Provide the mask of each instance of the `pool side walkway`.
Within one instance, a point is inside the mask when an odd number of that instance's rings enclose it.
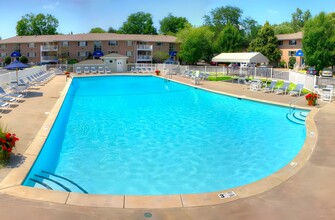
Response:
[[[302,219],[306,220],[325,219],[335,219],[335,187],[333,187],[335,180],[335,137],[333,133],[335,126],[335,102],[327,104],[322,102],[314,118],[318,135],[316,146],[310,158],[297,173],[286,181],[271,189],[262,193],[222,204],[197,207],[156,209],[152,208],[104,208],[70,205],[27,199],[6,194],[0,190],[0,219],[49,219],[53,220],[64,219],[168,219],[186,220],[191,219],[236,219],[279,220]],[[0,182],[6,177],[10,170],[23,165],[26,159],[22,155],[30,145],[41,128],[66,85],[65,76],[57,76],[45,85],[30,90],[28,97],[16,105],[10,108],[11,111],[1,115],[0,122],[6,124],[11,131],[16,133],[20,140],[8,167],[0,169]],[[242,98],[261,99],[269,102],[280,103],[287,105],[292,101],[297,105],[306,106],[306,101],[303,97],[297,98],[284,95],[267,94],[259,91],[255,92],[250,91],[247,86],[223,82],[212,82],[204,81],[199,87],[231,94]],[[190,84],[190,79],[174,76],[171,79]]]

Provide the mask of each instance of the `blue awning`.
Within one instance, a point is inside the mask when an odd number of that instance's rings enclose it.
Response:
[[[21,57],[21,56],[20,52],[16,51],[15,51],[11,53],[11,57]]]
[[[102,51],[98,50],[96,51],[94,51],[93,56],[94,57],[100,57],[104,56],[104,53]]]
[[[302,50],[297,50],[299,51],[296,51],[295,55],[298,56],[304,56],[304,54]]]

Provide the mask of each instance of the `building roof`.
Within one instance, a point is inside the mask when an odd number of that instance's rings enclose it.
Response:
[[[104,65],[104,62],[102,60],[98,59],[87,59],[89,60],[84,60],[77,63],[74,65]]]
[[[21,43],[36,43],[40,42],[44,43],[49,42],[74,41],[107,41],[112,40],[133,41],[156,42],[176,42],[176,37],[167,35],[150,35],[128,34],[104,33],[91,33],[87,34],[79,34],[57,35],[46,35],[24,36],[17,36],[1,40],[0,44]]]
[[[245,52],[243,53],[222,53],[212,58],[212,61],[215,62],[228,62],[247,63],[267,63],[270,61],[264,55],[258,52]]]
[[[109,54],[108,54],[104,56],[100,57],[101,59],[112,58],[129,58],[126,56],[115,53],[111,53]]]
[[[295,40],[302,39],[303,37],[303,33],[301,32],[296,32],[298,33],[286,34],[276,35],[278,40]]]

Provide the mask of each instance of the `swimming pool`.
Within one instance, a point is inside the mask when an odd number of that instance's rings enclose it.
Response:
[[[305,126],[294,124],[286,119],[287,108],[259,103],[213,93],[154,77],[132,76],[111,76],[107,77],[74,78],[57,119],[39,157],[23,185],[30,186],[43,187],[30,179],[35,179],[56,189],[62,188],[45,178],[38,177],[45,176],[50,179],[54,178],[50,173],[65,177],[78,184],[89,193],[100,194],[153,195],[208,192],[231,188],[253,182],[272,174],[290,162],[300,150],[306,137]],[[82,191],[76,187],[70,186],[72,191]]]

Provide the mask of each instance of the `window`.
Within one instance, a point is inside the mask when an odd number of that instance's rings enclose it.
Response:
[[[156,46],[160,46],[159,47],[163,46],[163,43],[161,42],[156,42]]]
[[[69,46],[69,42],[67,41],[63,41],[62,43],[61,41],[61,46],[64,47],[68,47]]]
[[[288,51],[288,56],[295,56],[296,51]]]
[[[297,44],[296,40],[290,40],[289,43],[289,45],[297,45]]]
[[[175,44],[174,43],[170,43],[169,46],[169,52],[175,51]]]
[[[83,46],[87,46],[87,41],[80,41],[79,43],[78,41],[78,46],[85,47]]]
[[[133,51],[126,51],[126,56],[130,57],[133,56]]]
[[[78,52],[78,57],[87,57],[88,56],[88,52]]]
[[[127,41],[127,46],[133,46],[133,41]]]
[[[36,57],[36,52],[28,52],[27,55],[27,57]]]
[[[283,45],[283,41],[278,41],[278,45],[282,46]]]
[[[7,48],[7,44],[1,44],[0,47],[0,49],[6,49]]]
[[[112,50],[113,51],[108,51],[108,54],[113,53],[119,54],[118,53],[118,51]]]
[[[118,45],[118,41],[112,40],[113,41],[109,41],[108,44],[110,46],[117,46]]]
[[[7,53],[1,53],[0,56],[2,57],[6,57],[7,55]]]
[[[101,52],[101,41],[94,41],[94,51],[99,51],[100,50]]]
[[[36,47],[35,43],[28,43],[28,48],[35,48]]]

